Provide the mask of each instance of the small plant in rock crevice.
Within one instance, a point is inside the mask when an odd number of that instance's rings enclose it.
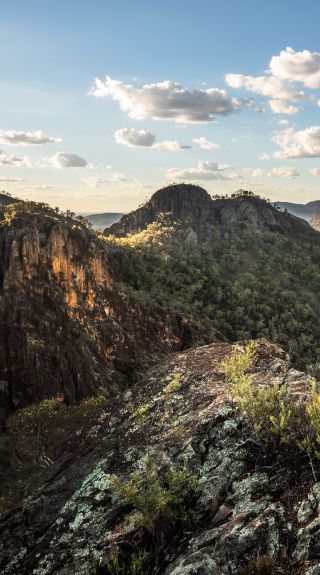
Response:
[[[112,476],[112,490],[122,499],[125,504],[132,506],[136,513],[135,521],[151,533],[161,529],[161,525],[186,524],[192,520],[192,508],[199,495],[198,478],[189,470],[186,463],[180,467],[172,467],[166,472],[162,473],[148,453],[143,459],[139,469],[134,470],[128,479],[124,480],[117,476]]]

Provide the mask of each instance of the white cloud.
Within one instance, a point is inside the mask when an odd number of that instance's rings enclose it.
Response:
[[[257,168],[250,169],[252,168],[248,169],[245,169],[245,172],[251,177],[256,178],[265,176],[265,172],[263,169]]]
[[[192,141],[198,146],[202,149],[209,150],[216,149],[220,148],[220,146],[207,138],[203,136],[204,137],[194,138]]]
[[[179,151],[185,149],[190,149],[191,147],[192,146],[183,145],[177,141],[175,140],[164,140],[157,143],[152,146],[153,149],[161,150],[174,151]]]
[[[288,46],[285,50],[282,50],[278,56],[273,56],[270,62],[270,69],[273,75],[279,78],[292,81],[301,82],[308,88],[320,88],[320,53],[307,50],[296,52]]]
[[[169,120],[186,123],[208,123],[213,121],[216,115],[227,115],[238,110],[243,104],[228,94],[225,90],[214,88],[203,90],[190,90],[178,83],[170,81],[152,84],[146,84],[138,88],[107,76],[105,80],[96,79],[94,85],[89,93],[94,96],[102,98],[107,97],[119,102],[121,109],[131,117],[138,120],[148,118],[159,120]]]
[[[272,140],[283,149],[275,153],[274,156],[281,159],[290,158],[315,157],[320,157],[320,125],[316,125],[296,132],[294,132],[293,128],[289,128],[280,132],[276,133]]]
[[[42,145],[56,143],[62,140],[47,136],[41,131],[30,132],[20,131],[0,131],[0,143],[5,144],[25,146],[34,145]]]
[[[83,167],[87,166],[87,161],[83,158],[73,153],[63,151],[59,152],[47,160],[56,168],[74,168]]]
[[[272,99],[269,101],[269,105],[271,109],[274,113],[288,114],[290,115],[297,114],[299,111],[299,107],[295,106],[292,105],[282,100],[276,99]]]
[[[11,183],[24,182],[25,180],[24,178],[16,177],[18,178],[13,177],[1,176],[0,179],[0,183]]]
[[[286,119],[282,119],[278,121],[278,124],[281,125],[289,125],[289,120]]]
[[[320,176],[320,168],[313,168],[308,170],[311,175],[316,176]]]
[[[123,128],[125,129],[120,129],[115,132],[114,136],[115,142],[122,144],[132,147],[150,147],[155,143],[156,136],[144,130],[139,130],[131,129]]]
[[[4,154],[0,149],[0,165],[7,165],[5,166],[12,165],[20,166],[24,165],[26,159],[24,158],[20,158],[13,155],[8,155]]]
[[[154,149],[158,150],[177,151],[184,149],[190,149],[190,146],[183,145],[177,141],[171,140],[163,140],[155,144],[156,136],[144,130],[127,129],[125,128],[116,131],[114,135],[114,140],[118,143],[126,145],[130,147],[145,147]]]
[[[270,158],[269,154],[265,153],[260,154],[258,155],[258,159],[263,160],[268,160]]]
[[[249,176],[253,178],[272,177],[278,177],[282,178],[293,179],[300,176],[299,172],[293,168],[289,167],[277,167],[268,171],[258,168],[248,169],[244,170]]]
[[[166,171],[166,177],[172,180],[194,181],[198,181],[202,180],[207,181],[219,180],[234,179],[239,177],[238,174],[232,174],[226,175],[222,173],[231,167],[227,164],[219,164],[209,161],[199,161],[196,167],[194,168],[183,169],[179,168],[172,168]]]
[[[230,86],[238,89],[243,88],[249,91],[280,100],[300,100],[304,94],[300,91],[296,91],[292,83],[284,82],[278,78],[270,76],[258,76],[256,77],[230,73],[225,76],[226,83]]]
[[[107,178],[94,177],[82,178],[83,183],[84,182],[90,187],[95,189],[108,184],[119,184],[131,182],[135,181],[131,179],[126,176],[127,175],[120,173],[116,172],[112,174],[111,173],[110,178],[106,179]]]
[[[82,181],[83,181],[90,187],[94,189],[99,188],[97,187],[103,186],[107,184],[111,183],[111,180],[106,179],[97,177],[91,177],[87,178],[83,178]]]
[[[295,169],[290,167],[276,167],[269,171],[267,174],[268,177],[279,177],[293,179],[300,176],[299,172]]]

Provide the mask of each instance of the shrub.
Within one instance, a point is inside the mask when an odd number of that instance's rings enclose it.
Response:
[[[180,468],[172,468],[161,477],[159,470],[148,454],[143,459],[141,468],[132,473],[130,479],[125,481],[116,476],[112,476],[112,488],[116,494],[122,498],[125,503],[132,506],[137,512],[136,520],[148,531],[153,533],[162,520],[173,524],[179,521],[183,523],[188,521],[190,507],[198,495],[198,481],[195,475],[188,470],[186,464]]]
[[[277,383],[270,387],[254,391],[252,377],[247,371],[250,367],[256,355],[256,344],[251,341],[246,347],[244,351],[240,351],[234,346],[230,357],[222,362],[222,367],[231,384],[231,394],[240,411],[246,414],[255,431],[259,435],[263,433],[267,439],[268,433],[277,436],[283,444],[288,441],[288,429],[291,422],[292,414],[292,407],[287,397],[287,391],[285,386],[279,387]],[[319,412],[319,438],[320,436],[320,410]]]
[[[146,552],[142,550],[137,553],[132,554],[128,559],[120,558],[117,552],[113,553],[111,558],[105,567],[100,567],[89,570],[88,575],[155,575],[159,572],[156,567],[151,569],[146,566]]]

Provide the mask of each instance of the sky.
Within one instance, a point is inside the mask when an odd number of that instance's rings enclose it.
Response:
[[[317,0],[222,1],[210,0],[90,0],[0,0],[0,188],[20,198],[41,201],[80,213],[127,212],[141,204],[158,188],[174,182],[191,182],[202,186],[212,194],[228,194],[240,188],[249,189],[274,201],[306,202],[320,198],[320,42],[319,38],[320,4]]]

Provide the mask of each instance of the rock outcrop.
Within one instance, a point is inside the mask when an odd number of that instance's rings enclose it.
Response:
[[[317,213],[313,214],[309,222],[311,227],[313,227],[315,230],[320,231],[320,212],[315,212]]]
[[[104,235],[114,235],[120,237],[135,233],[145,228],[156,219],[162,213],[170,213],[173,219],[183,224],[196,235],[202,243],[209,243],[216,239],[226,237],[233,233],[269,234],[275,233],[299,236],[310,235],[313,231],[307,222],[287,213],[279,211],[271,204],[255,196],[242,196],[225,199],[214,199],[201,187],[190,184],[174,184],[158,190],[145,205],[125,216],[104,231]]]
[[[31,478],[22,502],[0,518],[0,572],[4,575],[86,575],[93,568],[93,573],[103,573],[103,568],[117,548],[121,557],[127,557],[138,549],[144,549],[152,565],[157,560],[160,573],[166,575],[237,575],[256,571],[249,570],[250,563],[259,556],[268,556],[274,568],[270,573],[291,573],[289,565],[294,563],[308,575],[316,575],[320,569],[320,550],[318,540],[320,521],[320,483],[314,480],[308,461],[297,455],[295,461],[289,446],[275,453],[266,450],[246,434],[246,421],[238,415],[230,399],[228,386],[220,362],[230,354],[230,344],[215,344],[170,355],[146,373],[143,382],[110,401],[92,426],[65,446],[63,455],[40,475]],[[148,539],[136,522],[133,509],[123,503],[112,488],[111,473],[126,478],[139,466],[147,451],[155,459],[159,472],[188,460],[188,466],[199,479],[199,495],[194,507],[195,519],[191,525],[175,531],[165,526]],[[264,340],[259,340],[257,357],[252,368],[253,381],[256,386],[286,385],[294,401],[303,403],[310,387],[310,377],[288,367],[286,353]],[[169,391],[164,389],[178,373],[180,384]]]
[[[134,380],[136,370],[148,354],[179,348],[179,334],[175,333],[166,315],[153,321],[140,307],[118,292],[117,286],[113,280],[112,267],[106,255],[104,245],[95,234],[74,220],[57,215],[51,210],[34,208],[32,212],[22,211],[15,216],[11,223],[0,226],[0,406],[9,410],[50,397],[63,396],[67,402],[75,402],[86,396],[99,393],[108,393]]]

